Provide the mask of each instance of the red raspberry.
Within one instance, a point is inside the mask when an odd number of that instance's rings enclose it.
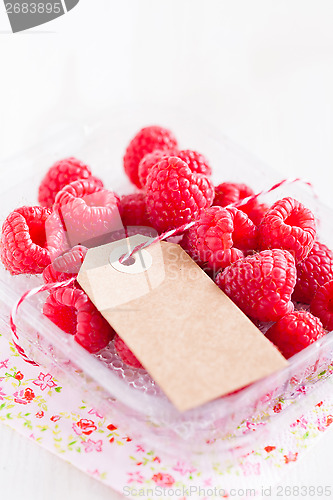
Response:
[[[116,350],[116,351],[123,362],[132,367],[137,368],[143,368],[142,364],[140,362],[126,344],[116,333],[114,340],[114,346]]]
[[[138,173],[138,167],[141,160],[145,155],[156,150],[168,150],[177,148],[177,141],[170,130],[164,128],[159,126],[150,126],[141,129],[130,142],[126,150],[123,161],[125,171],[132,183],[133,183],[140,188],[141,184]]]
[[[320,319],[323,324],[324,328],[330,331],[333,330],[333,280],[330,280],[323,285],[318,288],[316,293],[314,297],[311,302],[310,307],[311,312]]]
[[[316,292],[318,287],[333,279],[333,252],[325,245],[316,241],[306,259],[297,265],[297,280],[293,296],[294,300],[310,304]]]
[[[216,283],[233,301],[246,314],[252,318],[262,321],[275,321],[284,315],[293,311],[294,307],[291,301],[291,297],[296,281],[296,269],[293,256],[287,250],[272,249],[274,250],[267,250],[239,260],[233,263],[216,277]]]
[[[323,337],[326,333],[319,319],[314,316],[310,313],[305,311],[294,311],[284,316],[268,329],[265,336],[276,346],[284,357],[288,359],[308,346],[317,340]]]
[[[316,225],[315,218],[312,212],[295,199],[289,197],[278,201],[273,204],[264,217],[259,227],[259,245],[261,249],[280,248],[290,251],[294,256],[296,263],[300,262],[307,257],[313,246],[316,234]]]
[[[263,203],[263,204],[258,203],[257,200],[252,200],[243,205],[238,206],[239,210],[240,210],[247,214],[248,216],[256,226],[259,226],[264,216],[267,212],[269,208],[269,206]]]
[[[207,159],[200,153],[192,150],[181,150],[175,155],[187,163],[190,168],[192,172],[194,172],[208,176],[212,176],[212,170]]]
[[[51,210],[44,207],[30,207],[24,206],[13,211],[6,219],[3,224],[2,231],[0,249],[0,257],[5,267],[14,275],[25,273],[36,274],[41,273],[50,263],[50,254],[46,244],[45,223],[47,219],[51,214]]]
[[[249,196],[254,195],[254,191],[250,187],[245,184],[239,183],[224,182],[215,187],[215,197],[213,203],[214,206],[220,206],[224,207],[230,204],[236,203],[241,200]]]
[[[233,244],[232,235],[234,228],[233,219],[230,213],[221,207],[211,207],[202,212],[195,225],[184,234],[181,244],[187,253],[200,265],[207,270],[217,271],[221,268],[227,267],[232,262],[243,257],[243,252],[232,248]]]
[[[65,281],[75,276],[78,274],[86,254],[88,250],[86,247],[77,245],[57,258],[43,270],[43,278],[45,283],[58,282]]]
[[[89,178],[92,174],[90,168],[79,160],[72,157],[58,161],[48,170],[39,187],[38,198],[38,202],[43,206],[52,207],[57,193],[65,186],[71,182],[80,179]]]
[[[59,217],[64,226],[71,246],[83,243],[87,246],[89,240],[104,236],[122,227],[122,224],[118,208],[119,202],[118,196],[113,192],[101,188],[98,181],[92,178],[75,181],[66,186],[57,194],[54,206],[54,211]],[[50,247],[57,247],[56,243],[60,237],[57,232],[50,237]],[[66,250],[68,248],[63,248],[62,251]],[[95,243],[98,244],[97,238]]]
[[[146,186],[147,190],[146,199],[146,203],[148,215],[153,227],[159,231],[165,231],[182,225],[196,219],[204,209],[208,208],[211,204],[214,196],[214,188],[209,178],[201,174],[193,173],[185,162],[178,158],[174,157],[170,157],[162,160],[152,168],[148,176]]]
[[[95,307],[83,290],[69,287],[64,287],[53,291],[47,298],[43,308],[43,313],[54,323],[65,332],[74,335],[75,340],[91,353],[95,353],[107,346],[114,336],[114,332],[112,328]]]
[[[172,150],[156,150],[152,152],[145,155],[141,160],[138,167],[138,173],[139,179],[141,186],[139,186],[143,188],[145,187],[148,175],[151,168],[164,158],[170,156],[177,156],[177,150],[176,149]]]
[[[134,194],[124,195],[120,200],[120,205],[119,209],[124,226],[150,226],[146,206],[145,193],[136,193]]]
[[[185,233],[181,243],[183,247],[191,256],[195,260],[201,265],[216,272],[216,271],[229,265],[233,262],[244,256],[242,250],[247,250],[255,248],[256,244],[257,229],[244,213],[234,208],[230,208],[226,209],[218,206],[213,206],[202,212],[196,224]]]

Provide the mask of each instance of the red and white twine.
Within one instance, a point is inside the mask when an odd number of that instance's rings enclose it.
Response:
[[[75,281],[75,277],[70,279],[62,282],[60,282],[45,284],[27,291],[17,300],[13,307],[11,311],[9,320],[11,329],[12,337],[13,342],[18,352],[24,360],[28,363],[37,366],[39,365],[34,361],[29,358],[22,347],[18,344],[19,340],[19,336],[17,332],[16,320],[19,308],[24,301],[42,292],[54,290],[54,289],[68,286]]]
[[[144,243],[138,245],[131,251],[121,257],[120,262],[124,262],[132,256],[139,251],[144,249],[156,243],[167,239],[186,231],[195,225],[197,221],[193,221],[176,228],[163,233],[152,239]],[[275,184],[271,187],[269,189],[263,190],[255,194],[242,199],[235,203],[230,204],[223,208],[232,207],[239,207],[246,204],[251,201],[257,200],[261,196],[268,194],[273,191],[281,187],[299,182],[300,182],[308,186],[313,190],[312,184],[308,181],[304,180],[300,178],[293,178],[289,179],[285,179]]]

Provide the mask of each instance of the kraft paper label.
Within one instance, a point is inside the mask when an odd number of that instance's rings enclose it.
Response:
[[[286,366],[287,361],[256,327],[183,250],[179,245],[166,242],[156,243],[135,254],[131,265],[125,266],[118,259],[128,251],[148,239],[143,236],[137,235],[127,239],[90,249],[81,268],[78,278],[79,283],[102,314],[141,362],[178,410],[183,411],[190,409],[245,386]]]

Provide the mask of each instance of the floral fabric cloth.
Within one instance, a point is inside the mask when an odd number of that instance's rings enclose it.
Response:
[[[204,469],[194,459],[186,461],[179,457],[173,459],[146,447],[115,426],[110,419],[106,418],[79,393],[40,367],[27,364],[21,358],[7,336],[0,334],[0,421],[17,430],[43,447],[65,459],[83,471],[129,497],[157,498],[162,496],[161,489],[174,489],[173,495],[183,500],[190,498],[229,498],[231,488],[249,487],[261,489],[262,485],[276,482],[282,469],[298,461],[301,456],[333,423],[333,384],[330,378],[313,391],[308,401],[306,410],[288,427],[274,432],[274,437],[270,438],[265,445],[240,458],[236,464],[224,469],[218,460],[207,458]]]

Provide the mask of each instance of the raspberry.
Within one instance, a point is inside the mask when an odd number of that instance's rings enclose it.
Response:
[[[124,195],[120,200],[120,205],[119,209],[124,226],[150,226],[150,224],[146,208],[145,193],[136,193],[134,194]]]
[[[195,260],[201,265],[216,272],[216,271],[229,265],[233,262],[244,256],[242,250],[247,250],[255,248],[256,244],[257,229],[244,213],[234,208],[230,208],[226,209],[218,206],[213,206],[202,212],[196,224],[185,233],[181,243],[183,247],[191,256]]]
[[[156,150],[152,152],[145,155],[141,160],[138,166],[138,174],[141,187],[144,188],[146,184],[147,179],[149,172],[154,165],[164,158],[170,156],[177,156],[177,150],[175,149],[173,150]]]
[[[333,280],[330,280],[323,285],[318,288],[316,293],[314,297],[311,302],[310,307],[311,312],[320,319],[323,324],[324,328],[330,331],[333,330]]]
[[[5,267],[14,275],[25,273],[36,274],[41,273],[50,263],[50,254],[46,244],[45,223],[47,219],[51,214],[51,210],[44,207],[31,207],[25,206],[12,211],[3,223],[0,248],[0,257]]]
[[[83,347],[91,353],[95,353],[107,346],[114,336],[114,331],[89,299],[83,290],[77,288],[65,287],[53,291],[47,298],[43,308],[43,313],[54,323],[65,332],[69,334],[74,335],[74,339]]]
[[[296,263],[300,262],[307,257],[313,246],[316,234],[316,225],[315,218],[312,212],[295,199],[289,197],[278,201],[273,204],[264,217],[259,227],[259,243],[260,249],[281,248],[289,251],[294,255]]]
[[[43,274],[44,283],[58,282],[65,281],[75,276],[77,276],[86,254],[88,250],[86,247],[80,246],[76,246],[71,249],[56,259],[44,269]]]
[[[326,333],[320,320],[307,311],[294,311],[284,316],[268,329],[265,336],[276,346],[284,357],[288,359],[308,346],[325,335]]]
[[[318,287],[333,279],[333,252],[325,245],[316,241],[306,259],[297,265],[297,280],[293,296],[294,300],[310,304],[316,292]]]
[[[126,344],[116,333],[114,340],[114,346],[116,350],[117,353],[123,362],[132,367],[137,368],[143,368],[142,364],[140,362]]]
[[[236,203],[241,200],[249,196],[254,195],[254,191],[250,187],[245,184],[239,183],[224,182],[215,187],[215,197],[213,203],[214,206],[220,206],[224,207],[230,204]]]
[[[147,190],[146,199],[147,212],[151,223],[157,231],[165,231],[182,225],[196,219],[202,211],[210,206],[213,200],[214,194],[214,188],[209,178],[201,174],[193,173],[185,162],[178,158],[174,157],[170,157],[162,160],[152,168],[148,176],[146,186]]]
[[[200,153],[192,150],[181,150],[175,155],[179,158],[187,163],[190,168],[192,172],[194,172],[208,176],[212,176],[212,170],[207,159]]]
[[[206,269],[216,271],[227,266],[236,259],[243,257],[243,252],[232,249],[233,242],[232,235],[234,228],[232,216],[229,212],[221,207],[211,207],[202,212],[195,225],[184,234],[181,244],[188,254],[200,265]]]
[[[287,250],[272,249],[263,251],[236,261],[223,271],[217,275],[216,280],[217,285],[228,295],[243,312],[252,318],[262,321],[275,321],[284,315],[293,311],[294,307],[291,301],[291,297],[296,281],[296,270],[294,258]]]
[[[269,206],[263,203],[261,204],[256,201],[258,200],[252,200],[243,205],[238,206],[238,209],[242,211],[248,215],[248,216],[256,226],[259,226],[264,216],[267,212],[269,208]]]
[[[92,175],[90,168],[79,160],[72,157],[57,161],[48,171],[41,182],[38,193],[38,202],[43,206],[52,207],[57,193],[65,186],[71,182],[79,179],[88,178]]]
[[[140,130],[131,141],[126,150],[123,160],[125,171],[132,183],[134,183],[137,187],[141,188],[141,183],[139,179],[138,168],[141,159],[147,154],[157,150],[168,150],[177,148],[177,141],[170,130],[164,128],[159,126],[149,126]]]
[[[56,196],[54,207],[55,212],[63,223],[71,246],[85,242],[86,247],[88,245],[88,241],[96,238],[94,245],[101,243],[97,239],[108,234],[115,230],[119,229],[122,225],[118,208],[119,200],[118,196],[113,192],[101,188],[99,182],[94,179],[83,179],[71,183],[64,187]],[[57,241],[60,237],[56,234],[52,234],[51,239],[50,246],[55,247],[54,240]]]

